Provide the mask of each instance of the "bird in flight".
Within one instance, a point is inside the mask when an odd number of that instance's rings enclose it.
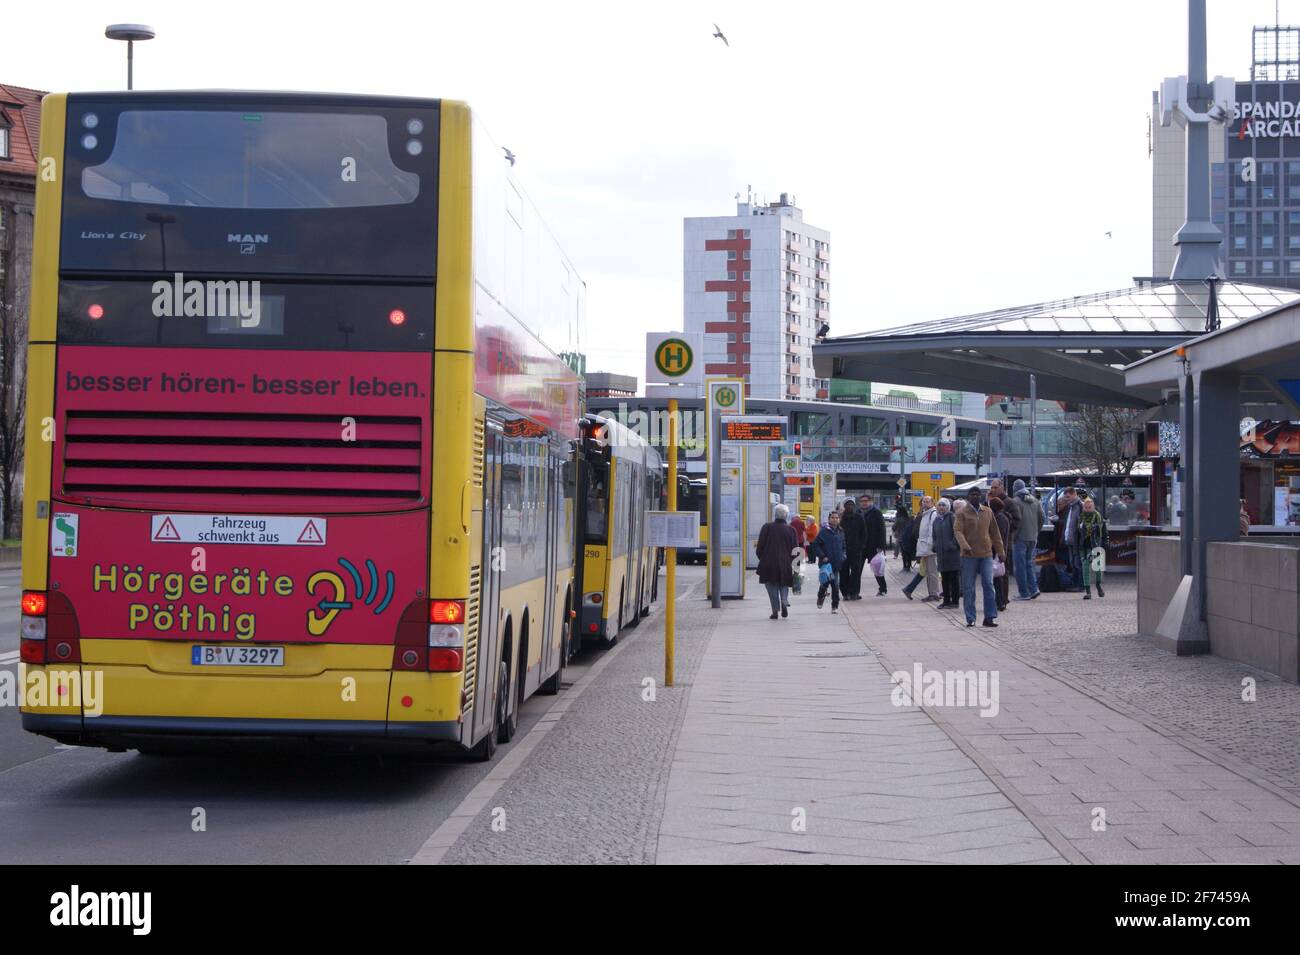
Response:
[[[715,31],[713,37],[721,39],[723,43],[729,47],[729,42],[727,38],[716,23],[713,23]]]
[[[1108,238],[1112,237],[1112,232],[1110,231],[1106,231],[1105,234]]]
[[[505,157],[511,166],[515,166],[516,156],[506,147],[501,147]]]

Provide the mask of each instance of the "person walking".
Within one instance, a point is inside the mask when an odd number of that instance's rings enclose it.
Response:
[[[817,595],[817,609],[823,606],[828,589],[831,595],[831,612],[836,613],[841,598],[840,575],[847,561],[847,554],[844,536],[840,529],[840,518],[838,512],[833,512],[828,517],[827,522],[809,546],[809,557],[816,562],[819,572],[819,587]]]
[[[774,510],[774,520],[763,525],[756,543],[756,553],[759,561],[757,571],[759,580],[766,587],[772,610],[770,620],[788,616],[788,594],[793,581],[792,552],[796,547],[796,534],[787,521],[789,510],[785,504],[778,504]]]
[[[1011,539],[1011,533],[1010,522],[1004,497],[999,495],[989,496],[988,505],[992,512],[997,533],[1001,536],[1003,544],[1003,553],[1009,553],[1009,546]],[[994,586],[997,599],[997,608],[1000,612],[1008,609],[1009,561],[1004,560],[1002,575],[994,575]]]
[[[1079,527],[1079,550],[1083,556],[1082,573],[1085,600],[1091,599],[1092,584],[1095,583],[1098,597],[1105,598],[1102,580],[1105,562],[1105,548],[1108,541],[1107,522],[1100,512],[1096,509],[1092,498],[1083,501]]]
[[[1007,558],[1005,564],[1005,582],[1002,589],[1003,604],[1007,604],[1009,587],[1016,571],[1017,563],[1014,542],[1019,532],[1021,516],[1019,508],[1012,505],[1015,499],[1008,494],[999,481],[997,493],[1004,506],[1003,511],[1009,522],[1009,535],[1004,542],[1007,550]]]
[[[940,584],[934,545],[934,525],[939,513],[934,506],[933,499],[928,495],[922,497],[920,514],[914,521],[915,543],[914,547],[918,568],[913,580],[902,590],[907,599],[913,599],[912,594],[924,578],[927,586],[927,595],[922,602],[935,602],[939,600]]]
[[[959,606],[960,594],[959,578],[961,566],[959,545],[956,541],[953,524],[954,519],[952,502],[942,496],[936,503],[937,514],[933,527],[933,538],[934,558],[941,581],[942,598],[937,609],[954,609]]]
[[[875,505],[870,494],[861,496],[860,501],[866,501],[863,517],[865,528],[864,559],[869,561],[878,554],[884,554],[886,549],[886,526],[882,512]],[[878,588],[877,596],[884,597],[887,593],[887,584],[883,571],[875,576]]]
[[[1028,489],[1023,480],[1017,480],[1013,486],[1013,496],[1010,500],[1012,507],[1019,515],[1019,522],[1014,535],[1014,565],[1018,591],[1017,600],[1032,600],[1039,595],[1035,566],[1035,559],[1038,537],[1042,522],[1041,510],[1038,500]]]
[[[966,505],[954,519],[954,533],[961,550],[961,566],[964,611],[968,627],[973,627],[976,616],[976,577],[982,582],[984,615],[983,627],[997,627],[997,600],[993,584],[992,558],[994,553],[1004,557],[1001,536],[994,523],[993,512],[982,500],[982,493],[978,487],[972,487],[967,494]]]
[[[1082,592],[1082,576],[1080,555],[1077,544],[1078,538],[1078,525],[1082,510],[1082,503],[1074,487],[1066,487],[1061,494],[1061,499],[1057,506],[1058,520],[1058,559],[1066,565],[1071,578],[1071,586],[1067,588],[1068,592]]]
[[[912,536],[914,529],[914,521],[907,498],[900,495],[899,505],[896,511],[893,529],[895,544],[895,556],[901,556],[902,562],[902,569],[906,572],[910,570],[912,563],[915,559],[915,544]]]
[[[802,565],[806,544],[806,525],[801,515],[796,512],[792,516],[789,521],[791,528],[795,531],[797,544],[795,551],[792,555],[792,570],[793,578],[792,593],[801,594],[802,578]]]
[[[865,562],[866,524],[853,499],[846,499],[843,504],[843,514],[840,520],[840,526],[844,539],[847,557],[843,570],[841,593],[845,601],[853,601],[861,599],[860,591],[862,570]]]

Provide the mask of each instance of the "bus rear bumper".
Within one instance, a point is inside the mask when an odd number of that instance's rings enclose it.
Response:
[[[115,715],[83,718],[79,715],[23,713],[21,719],[24,730],[69,744],[125,748],[182,743],[197,746],[207,742],[242,742],[299,740],[306,743],[350,742],[365,743],[391,740],[458,743],[461,738],[461,723],[457,721],[420,721],[313,720],[266,718],[234,718]]]

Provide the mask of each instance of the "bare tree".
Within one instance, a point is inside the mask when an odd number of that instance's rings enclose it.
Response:
[[[17,308],[0,303],[0,504],[3,508],[3,538],[19,537],[21,530],[21,499],[19,479],[23,463],[25,404],[25,372],[26,314],[20,314]]]
[[[1068,416],[1063,424],[1064,451],[1062,461],[1066,468],[1090,475],[1128,477],[1132,470],[1135,460],[1124,458],[1124,434],[1137,426],[1138,412],[1132,409],[1080,404],[1073,416]]]

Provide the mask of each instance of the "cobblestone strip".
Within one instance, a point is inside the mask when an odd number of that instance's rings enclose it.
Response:
[[[560,701],[569,700],[562,718],[551,719],[547,731],[489,793],[472,793],[453,830],[448,828],[441,861],[447,864],[480,863],[653,863],[664,799],[663,786],[695,672],[714,631],[717,616],[703,598],[703,572],[680,567],[677,617],[675,687],[663,687],[663,602],[595,665],[580,695],[561,694]],[[646,678],[653,680],[654,702],[645,702]]]

